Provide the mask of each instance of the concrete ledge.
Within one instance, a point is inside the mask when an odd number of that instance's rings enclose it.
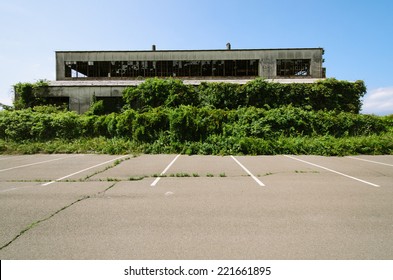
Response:
[[[144,80],[65,80],[61,81],[49,81],[49,87],[87,87],[91,86],[104,87],[108,87],[119,86],[123,87],[130,86],[137,86],[146,81]],[[200,79],[202,80],[194,79],[185,79],[187,80],[182,80],[184,84],[189,85],[198,85],[204,82],[214,82],[218,83],[222,82],[227,83],[242,84],[246,84],[254,79]],[[308,78],[304,78],[292,79],[289,78],[285,79],[265,79],[269,82],[284,83],[313,83],[319,80],[324,80],[322,79]]]

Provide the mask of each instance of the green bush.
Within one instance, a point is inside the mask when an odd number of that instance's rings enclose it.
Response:
[[[178,141],[201,141],[205,139],[210,135],[222,133],[222,125],[226,122],[227,112],[219,109],[213,109],[206,107],[200,108],[189,106],[181,106],[169,111],[170,131],[174,138]]]
[[[43,79],[35,83],[19,83],[14,85],[15,97],[14,106],[16,110],[31,108],[35,106],[48,105],[44,96],[47,95],[48,88],[48,84]]]
[[[311,91],[309,95],[310,101],[314,110],[335,110],[355,113],[359,113],[361,106],[361,99],[366,92],[366,88],[363,81],[357,81],[353,83],[346,81],[339,81],[335,79],[328,79],[324,80],[321,80],[311,85]]]
[[[80,116],[74,112],[67,112],[46,114],[46,113],[35,112],[30,108],[25,110],[9,111],[0,112],[0,137],[4,139],[8,139],[16,141],[29,140],[46,140],[55,138],[70,139],[83,135],[83,127]]]
[[[246,94],[246,106],[252,106],[260,108],[267,108],[265,109],[280,107],[280,106],[289,104],[288,98],[286,96],[283,91],[286,85],[270,82],[260,79],[256,79],[249,82],[242,87],[242,91]]]
[[[32,109],[0,112],[0,138],[18,141],[31,139],[40,140],[45,140],[57,138],[72,139],[82,136],[91,137],[103,136],[108,138],[117,137],[122,137],[135,140],[140,142],[151,143],[158,139],[164,131],[174,140],[182,143],[188,141],[203,141],[213,135],[222,135],[226,137],[248,137],[266,139],[281,137],[316,136],[330,135],[334,137],[357,136],[365,136],[389,131],[393,127],[391,118],[332,111],[311,111],[292,106],[281,107],[269,110],[253,107],[245,107],[234,110],[215,109],[210,107],[181,106],[173,109],[158,107],[144,112],[140,112],[130,109],[119,114],[115,113],[100,116],[90,115],[79,115],[73,112],[43,113],[37,112]]]
[[[53,132],[55,138],[66,139],[73,139],[82,136],[84,131],[80,116],[74,112],[67,112],[60,114],[54,114],[50,115],[51,117],[50,128],[49,126],[48,130]]]
[[[225,83],[216,83],[201,83],[198,87],[199,99],[199,103],[201,107],[206,106],[215,108],[220,109],[235,109],[246,105],[246,97],[244,93],[241,89],[241,86],[237,84]]]
[[[103,115],[105,114],[104,101],[102,100],[98,100],[100,101],[93,101],[93,102],[90,107],[88,111],[84,113],[86,114],[84,115]]]
[[[123,98],[127,108],[130,108],[138,110],[143,110],[163,106],[172,108],[182,105],[194,105],[197,101],[197,97],[192,86],[184,85],[181,80],[171,79],[162,79],[154,78],[152,79],[148,79],[137,87],[129,87],[123,91]]]
[[[145,142],[150,143],[157,139],[161,131],[165,131],[169,129],[169,123],[167,111],[160,108],[155,108],[149,111],[137,114],[133,120],[133,139],[140,142]]]
[[[19,89],[23,97],[18,100],[18,107],[28,109],[0,111],[0,152],[20,152],[24,153],[47,152],[94,152],[116,154],[134,151],[152,153],[221,154],[303,154],[340,155],[361,153],[374,154],[393,154],[393,116],[380,117],[358,114],[361,106],[361,98],[365,92],[365,85],[360,81],[353,83],[329,79],[311,84],[286,84],[270,83],[258,78],[244,85],[217,83],[202,84],[197,87],[184,85],[180,80],[170,79],[165,80],[151,79],[136,87],[128,88],[123,95],[126,105],[121,112],[106,114],[102,111],[102,102],[96,102],[88,113],[81,115],[53,106],[40,106],[41,98],[32,85],[20,84]]]
[[[306,84],[284,84],[271,82],[258,78],[243,85],[227,83],[202,83],[196,87],[184,85],[181,80],[171,79],[155,79],[148,79],[143,83],[136,87],[129,87],[123,93],[123,97],[126,104],[126,108],[131,108],[139,111],[157,107],[175,108],[181,105],[188,105],[200,107],[209,107],[219,109],[237,109],[240,107],[254,107],[267,109],[278,108],[290,105],[308,110],[331,110],[356,113],[359,113],[361,106],[361,99],[367,91],[363,81],[357,81],[353,83],[345,81],[339,81],[333,78],[318,81],[314,83]]]
[[[122,137],[120,136],[125,137],[129,139],[131,139],[133,136],[134,121],[137,115],[137,112],[132,109],[127,109],[129,110],[126,110],[122,113],[118,115],[116,131],[116,135]]]

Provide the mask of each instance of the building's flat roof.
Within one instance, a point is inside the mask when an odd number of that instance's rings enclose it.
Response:
[[[146,80],[63,80],[61,81],[49,81],[49,86],[54,87],[87,87],[91,86],[104,87],[119,87],[136,86],[144,82]],[[222,82],[227,83],[242,84],[246,84],[254,79],[210,79],[206,80],[192,79],[186,80],[182,80],[184,84],[189,85],[198,85],[204,82],[214,82],[218,83]],[[319,80],[323,80],[324,79],[303,78],[293,79],[265,79],[269,82],[284,83],[313,83]]]
[[[123,53],[130,52],[128,53],[155,52],[209,52],[226,51],[230,52],[245,51],[272,51],[276,50],[280,51],[291,50],[320,50],[324,49],[321,47],[317,47],[319,48],[283,48],[261,49],[212,49],[190,50],[122,50],[89,50],[81,51],[83,50],[73,51],[54,51],[57,53],[93,53],[97,52],[102,53],[102,52],[109,53]]]

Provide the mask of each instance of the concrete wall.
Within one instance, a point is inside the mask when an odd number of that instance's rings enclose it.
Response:
[[[90,107],[93,100],[93,96],[101,97],[121,97],[122,93],[126,86],[116,86],[112,87],[104,86],[49,86],[49,95],[55,97],[69,97],[69,110],[75,111],[79,113],[83,113],[87,111]]]
[[[65,80],[65,61],[153,61],[184,60],[231,60],[254,59],[259,61],[259,76],[266,78],[276,78],[276,59],[311,59],[311,68],[310,70],[312,78],[323,78],[322,67],[322,62],[323,48],[306,48],[302,49],[270,49],[248,50],[202,50],[180,51],[84,51],[79,52],[77,51],[60,51],[56,52],[56,80]]]

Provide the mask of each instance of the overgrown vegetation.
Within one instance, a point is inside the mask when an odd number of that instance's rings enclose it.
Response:
[[[309,154],[330,155],[363,154],[393,154],[393,116],[382,117],[358,114],[361,107],[361,98],[366,90],[362,80],[352,83],[330,79],[310,84],[287,84],[269,83],[259,78],[244,85],[217,83],[206,83],[196,87],[184,85],[181,81],[172,79],[165,80],[150,79],[138,86],[126,89],[124,93],[125,105],[120,113],[103,114],[101,101],[97,101],[86,114],[81,115],[53,106],[33,106],[41,103],[31,98],[20,98],[14,109],[0,112],[0,153],[84,153],[89,152],[120,154],[135,152],[146,153],[223,154]],[[27,91],[25,86],[19,86],[34,96],[34,86]]]
[[[29,108],[36,106],[44,105],[48,105],[44,97],[43,97],[47,91],[48,83],[43,80],[41,80],[36,83],[19,83],[14,86],[15,96],[14,106],[17,110]]]
[[[190,105],[196,107],[208,107],[227,110],[236,109],[240,107],[253,107],[269,109],[273,108],[277,108],[290,105],[308,110],[334,110],[342,112],[346,112],[359,113],[361,106],[361,99],[367,91],[363,81],[357,81],[353,83],[346,81],[339,81],[335,79],[327,79],[308,84],[293,84],[295,83],[285,84],[268,82],[262,79],[256,79],[249,82],[244,85],[227,83],[203,83],[196,87],[189,85],[184,85],[180,80],[172,79],[161,79],[155,78],[147,80],[137,87],[130,87],[125,90],[123,95],[127,108],[131,108],[138,111],[143,111],[157,107],[174,108],[184,105]]]

